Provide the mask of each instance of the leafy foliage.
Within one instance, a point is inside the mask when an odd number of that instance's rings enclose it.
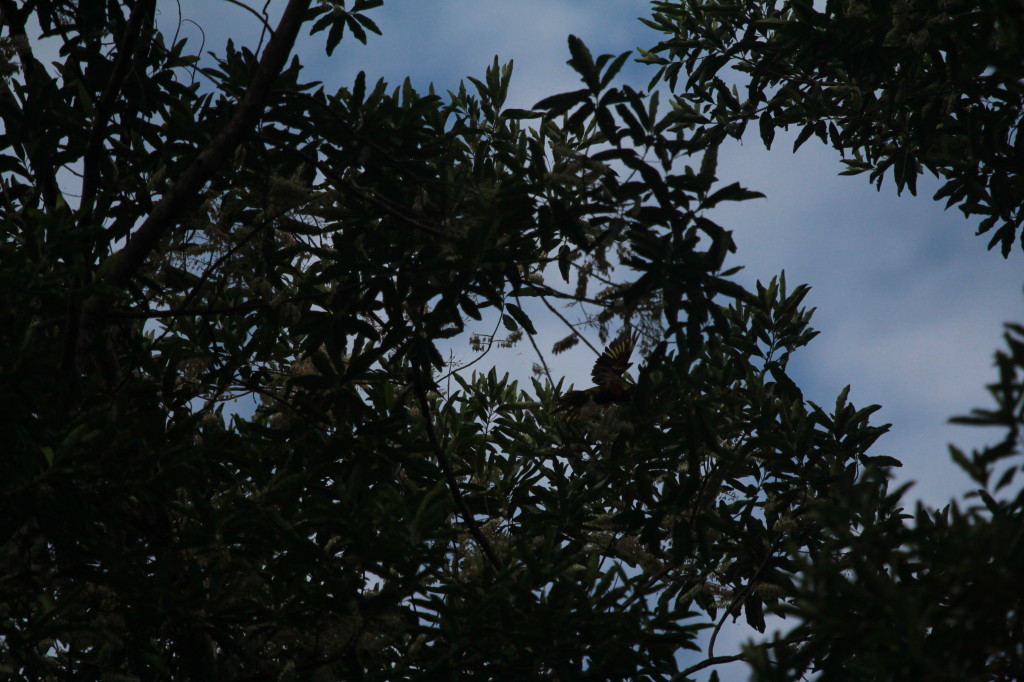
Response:
[[[879,186],[890,170],[898,191],[916,192],[917,177],[926,170],[945,181],[934,197],[979,218],[978,233],[992,232],[989,248],[999,245],[1004,256],[1009,255],[1024,217],[1021,206],[1024,187],[1019,160],[1024,150],[1022,135],[1024,14],[1016,0],[901,0],[897,2],[830,0],[822,5],[804,0],[668,0],[655,3],[655,14],[647,23],[668,36],[645,54],[645,61],[661,66],[658,76],[679,89],[678,104],[710,140],[739,135],[755,120],[765,145],[771,147],[777,128],[799,127],[794,149],[814,135],[844,154],[845,174],[865,173]]]
[[[0,662],[8,676],[36,679],[309,679],[678,678],[743,654],[715,655],[717,634],[730,618],[764,631],[766,612],[800,605],[817,568],[841,571],[854,538],[885,537],[874,553],[908,551],[898,493],[888,493],[885,469],[898,461],[866,453],[883,431],[841,394],[830,411],[806,401],[786,370],[791,354],[814,339],[804,285],[790,289],[782,276],[747,292],[730,279],[731,233],[709,217],[716,204],[761,196],[716,178],[716,138],[695,127],[692,111],[615,81],[628,56],[592,55],[580,39],[569,38],[570,61],[585,87],[546,98],[529,111],[504,107],[513,66],[498,63],[446,95],[357,78],[344,88],[307,81],[289,51],[303,28],[324,36],[328,53],[349,34],[360,40],[377,26],[365,13],[381,3],[290,1],[261,51],[232,43],[206,61],[157,30],[153,2],[0,1],[6,64],[0,94],[4,134],[0,148],[0,413],[8,450],[0,465]],[[528,336],[546,368],[533,318],[544,307],[566,322],[573,340],[627,326],[642,338],[631,400],[568,423],[554,411],[563,382],[537,376],[527,390],[496,369],[475,373],[442,359],[456,337],[492,344],[502,324],[509,344]],[[841,661],[841,650],[816,651],[799,640],[767,648],[778,661]],[[36,58],[30,19],[60,48],[60,61],[47,66]]]
[[[834,529],[834,536],[823,548],[800,563],[801,580],[790,603],[779,611],[798,616],[801,622],[787,636],[751,656],[759,680],[800,680],[808,670],[817,670],[824,679],[863,679],[1018,680],[1024,672],[1024,626],[1018,581],[1024,565],[1024,491],[1009,489],[1020,468],[1020,433],[1024,418],[1024,327],[1007,325],[1007,350],[996,354],[1000,380],[990,387],[997,406],[991,410],[979,410],[957,421],[1003,429],[1006,435],[997,444],[966,454],[952,447],[953,456],[978,486],[968,497],[965,509],[955,502],[937,511],[919,504],[905,524],[879,525],[864,522],[851,511],[864,504],[863,496],[873,494],[866,480],[811,512],[811,517]],[[893,495],[882,506],[898,504]]]

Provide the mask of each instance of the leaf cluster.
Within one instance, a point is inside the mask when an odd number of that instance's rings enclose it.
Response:
[[[939,510],[918,504],[913,514],[901,513],[907,523],[890,526],[851,524],[851,511],[863,504],[864,488],[843,488],[828,509],[819,510],[819,518],[834,534],[822,552],[811,553],[800,564],[801,579],[792,601],[778,612],[799,617],[799,623],[785,637],[752,652],[751,661],[758,680],[797,680],[814,670],[824,679],[860,679],[1017,680],[1024,672],[1024,626],[1018,578],[1024,565],[1024,535],[1021,531],[1024,512],[1024,491],[1010,487],[1021,468],[1021,432],[1024,416],[1024,330],[1018,325],[1007,325],[1006,350],[996,353],[999,380],[991,386],[995,409],[980,409],[953,421],[996,428],[1005,433],[998,442],[967,454],[951,446],[952,455],[977,486],[962,505],[954,502]],[[884,504],[894,508],[899,496],[893,495]]]
[[[945,181],[933,197],[979,219],[978,234],[990,232],[989,248],[997,247],[1008,257],[1024,218],[1021,209],[1024,186],[1019,169],[1024,143],[1021,136],[1024,17],[1018,2],[1000,0],[934,2],[930,0],[890,2],[830,0],[822,5],[801,0],[763,0],[723,1],[672,0],[656,3],[653,18],[644,21],[667,37],[644,54],[644,61],[660,66],[657,78],[668,82],[697,129],[711,137],[740,137],[749,123],[756,122],[764,144],[770,148],[778,129],[799,128],[794,150],[814,135],[844,155],[845,174],[867,173],[878,187],[890,171],[898,189],[916,193],[917,177],[926,171]]]

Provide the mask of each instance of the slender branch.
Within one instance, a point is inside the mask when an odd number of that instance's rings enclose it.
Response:
[[[470,533],[477,542],[493,568],[498,570],[502,569],[502,563],[488,540],[481,530],[474,517],[460,490],[450,462],[439,441],[434,429],[425,385],[424,374],[426,370],[423,358],[417,358],[415,362],[418,366],[413,374],[415,392],[418,399],[429,443],[441,468],[453,499],[460,511]]]
[[[224,0],[224,1],[237,6],[243,9],[251,14],[259,20],[263,26],[264,30],[272,35],[274,34],[274,31],[264,16],[260,14],[255,10],[242,2],[238,0]]]
[[[544,356],[542,352],[536,343],[533,334],[527,333],[528,340],[542,363],[543,369],[549,383],[553,385],[552,377]],[[518,305],[522,310],[522,303],[519,296],[517,294],[516,299]]]
[[[326,112],[355,139],[369,147],[391,165],[406,174],[416,182],[425,185],[432,185],[445,189],[449,184],[437,178],[426,178],[421,176],[402,161],[397,158],[386,149],[378,144],[371,138],[361,134],[342,116],[337,111],[322,100],[307,92],[292,91],[287,94],[291,96],[302,98]],[[476,189],[467,187],[459,189],[474,189],[474,193],[479,197],[483,194]],[[446,194],[444,198],[454,203],[456,201],[454,197]]]
[[[205,309],[210,312],[193,312],[186,310],[192,301],[197,297],[215,270],[244,246],[260,232],[278,218],[288,213],[289,209],[285,209],[273,216],[266,216],[266,207],[264,207],[264,220],[225,252],[205,268],[199,280],[174,311],[168,311],[169,315],[149,315],[142,313],[128,316],[135,317],[162,317],[194,314],[198,315],[207,314],[216,314],[220,312],[239,312],[245,310],[244,306],[233,309]],[[167,334],[170,329],[165,329],[160,338]],[[298,297],[290,300],[300,300],[305,297]],[[315,298],[316,294],[308,297]]]
[[[479,356],[467,363],[457,368],[456,367],[440,378],[439,382],[447,379],[458,372],[462,372],[482,360],[490,351],[495,343],[494,339],[501,322],[500,314],[494,328],[489,336],[489,341],[486,348]]]
[[[207,267],[199,278],[199,280],[182,301],[180,305],[180,309],[185,309],[198,296],[202,289],[208,281],[214,271],[242,248],[260,232],[268,226],[273,219],[265,217],[264,221],[260,224],[256,226],[248,233],[211,263]],[[274,219],[281,216],[277,215]]]
[[[576,330],[574,325],[570,322],[553,306],[549,303],[546,296],[542,295],[540,298],[547,308],[557,316],[563,323],[567,325],[574,335],[575,335],[596,354],[600,356],[601,352],[591,344],[587,338]]]
[[[341,175],[314,156],[304,150],[296,149],[287,143],[264,134],[259,134],[255,136],[273,145],[281,146],[288,145],[289,152],[302,158],[319,170],[324,176],[352,194],[376,206],[385,212],[408,226],[425,232],[433,236],[448,239],[449,235],[441,229],[407,214],[399,207],[392,202],[376,195],[373,191],[362,188],[352,180]]]
[[[671,678],[670,682],[681,682],[687,678],[690,674],[712,666],[731,662],[748,660],[745,653],[720,656],[710,656],[705,660],[686,669],[678,673]],[[767,649],[798,644],[805,642],[810,638],[802,636],[801,638],[783,639],[758,644],[757,646]]]
[[[713,657],[715,643],[720,632],[726,621],[732,613],[734,609],[746,595],[748,590],[749,584],[743,587],[738,594],[734,596],[732,600],[722,616],[716,625],[711,635],[708,647],[708,655]]]
[[[584,296],[579,296],[561,291],[548,285],[534,282],[530,282],[525,285],[531,290],[541,292],[545,295],[560,299],[572,301],[578,303],[588,303],[602,307],[608,307],[611,301]],[[556,259],[549,259],[549,262]]]
[[[108,314],[112,318],[135,319],[160,319],[173,317],[194,316],[207,316],[261,310],[279,306],[268,301],[255,301],[231,306],[215,307],[190,308],[183,307],[174,309],[143,311],[114,309]],[[313,293],[281,299],[280,303],[292,303],[323,298],[331,295],[335,291]]]
[[[649,577],[638,590],[633,593],[624,603],[620,610],[623,611],[627,608],[657,582],[667,575],[673,570],[682,566],[679,562],[670,562]],[[702,478],[685,535],[685,537],[690,537],[695,526],[696,517],[701,507],[703,496],[707,489],[711,477],[712,471],[708,471]]]
[[[681,671],[672,677],[670,682],[680,682],[685,679],[691,674],[712,666],[737,661],[746,660],[746,655],[741,653],[737,654],[724,656],[710,657],[701,662]]]
[[[668,562],[660,569],[646,579],[641,587],[630,595],[620,608],[620,611],[624,611],[643,594],[655,583],[672,571],[680,567],[680,565],[674,562]]]
[[[708,650],[708,655],[713,656],[714,648],[718,635],[726,620],[729,616],[749,595],[753,590],[755,582],[764,568],[767,562],[772,556],[777,546],[781,539],[781,534],[771,545],[766,552],[764,557],[756,570],[741,590],[733,598],[730,604],[722,618],[716,626],[709,641]]]

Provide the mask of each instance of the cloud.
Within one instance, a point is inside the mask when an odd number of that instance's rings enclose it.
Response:
[[[966,478],[947,455],[947,442],[976,447],[1000,434],[946,424],[948,418],[991,403],[983,386],[996,378],[990,363],[1005,321],[1024,319],[1020,253],[1005,261],[973,232],[973,226],[954,210],[946,211],[930,198],[939,185],[924,178],[919,195],[898,197],[890,183],[877,192],[863,177],[839,177],[838,153],[814,142],[791,155],[791,140],[779,139],[770,153],[758,143],[731,146],[723,152],[718,175],[765,192],[769,198],[729,207],[717,214],[718,221],[734,231],[739,250],[733,260],[748,267],[741,280],[767,279],[784,269],[790,286],[806,282],[813,287],[806,304],[819,308],[811,324],[823,333],[796,357],[792,369],[806,396],[827,408],[844,385],[852,384],[851,399],[860,406],[876,403],[884,406],[875,419],[893,424],[892,432],[875,445],[875,454],[889,454],[905,461],[897,480],[919,482],[910,495],[940,506],[967,488]]]
[[[547,0],[453,0],[427,3],[415,0],[392,0],[379,10],[368,14],[380,27],[384,36],[371,36],[367,47],[347,38],[329,60],[318,57],[324,70],[348,82],[362,69],[374,80],[379,77],[396,84],[408,76],[416,87],[424,90],[431,81],[442,91],[455,88],[465,76],[479,76],[497,54],[501,63],[516,60],[508,107],[527,107],[545,96],[579,87],[578,78],[565,63],[569,57],[567,38],[570,32],[583,38],[594,54],[625,52],[647,42],[636,38],[647,32],[636,18],[649,12],[647,2],[614,0],[565,1]],[[319,41],[312,39],[319,51]]]

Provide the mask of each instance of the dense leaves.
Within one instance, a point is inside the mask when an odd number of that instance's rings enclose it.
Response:
[[[1019,577],[1024,566],[1024,491],[1010,487],[1020,468],[1020,432],[1024,415],[1024,330],[1018,325],[1007,325],[1007,350],[998,352],[999,381],[990,387],[996,402],[995,410],[979,410],[957,421],[994,427],[1006,431],[1003,440],[968,455],[953,448],[953,456],[971,476],[977,488],[962,505],[956,502],[936,511],[919,504],[913,514],[903,514],[908,522],[882,526],[864,522],[854,513],[872,492],[866,481],[836,495],[829,506],[820,506],[810,515],[835,530],[832,540],[800,563],[801,580],[793,600],[779,611],[800,617],[801,623],[784,638],[757,652],[752,659],[759,680],[801,680],[809,669],[819,671],[824,679],[855,679],[1018,680],[1024,673],[1024,627]],[[889,496],[882,506],[898,505],[898,497]]]
[[[0,226],[0,416],[7,446],[0,464],[0,665],[7,676],[31,679],[677,679],[743,653],[715,651],[719,631],[733,619],[764,632],[767,612],[792,609],[826,644],[801,632],[750,657],[780,673],[846,663],[857,652],[828,644],[833,631],[802,607],[817,586],[845,581],[852,555],[881,577],[880,562],[926,550],[888,487],[885,469],[899,462],[867,451],[884,430],[842,395],[827,409],[807,402],[786,370],[792,354],[813,339],[805,286],[789,287],[781,276],[748,292],[730,279],[731,233],[711,219],[712,207],[761,195],[716,177],[717,142],[684,106],[660,107],[659,94],[617,83],[626,56],[594,55],[574,36],[568,51],[583,88],[545,98],[529,111],[504,107],[513,65],[498,62],[446,95],[357,78],[341,87],[307,80],[290,48],[305,31],[324,38],[327,52],[348,36],[364,40],[376,1],[290,2],[260,49],[229,43],[206,59],[161,32],[152,2],[0,1],[5,78],[0,84]],[[561,351],[593,334],[605,341],[621,326],[640,337],[627,402],[610,403],[568,422],[555,409],[566,388],[540,347]],[[455,344],[512,344],[528,336],[543,369],[526,389],[502,371],[445,362]],[[549,310],[569,327],[560,342],[539,337],[539,310]],[[1013,512],[987,496],[997,538],[1011,532]],[[956,512],[917,515],[936,527],[963,528],[975,521]],[[61,48],[55,64],[39,61],[34,26]],[[953,573],[919,573],[923,590],[939,590]],[[963,459],[983,478],[995,455]],[[1016,340],[1004,394],[1015,391]]]
[[[917,177],[926,170],[945,181],[934,197],[958,206],[966,216],[979,216],[978,233],[992,232],[989,247],[997,246],[1008,256],[1024,218],[1020,198],[1024,190],[1020,159],[1024,153],[1021,129],[1024,106],[1024,11],[1017,0],[904,0],[898,1],[842,0],[814,3],[804,0],[668,0],[655,3],[655,14],[647,23],[668,36],[645,54],[645,61],[660,65],[659,76],[671,84],[681,107],[710,139],[739,135],[755,120],[765,145],[770,147],[777,129],[799,128],[795,148],[814,135],[843,154],[848,174],[865,173],[879,186],[890,171],[898,190],[916,191]]]

